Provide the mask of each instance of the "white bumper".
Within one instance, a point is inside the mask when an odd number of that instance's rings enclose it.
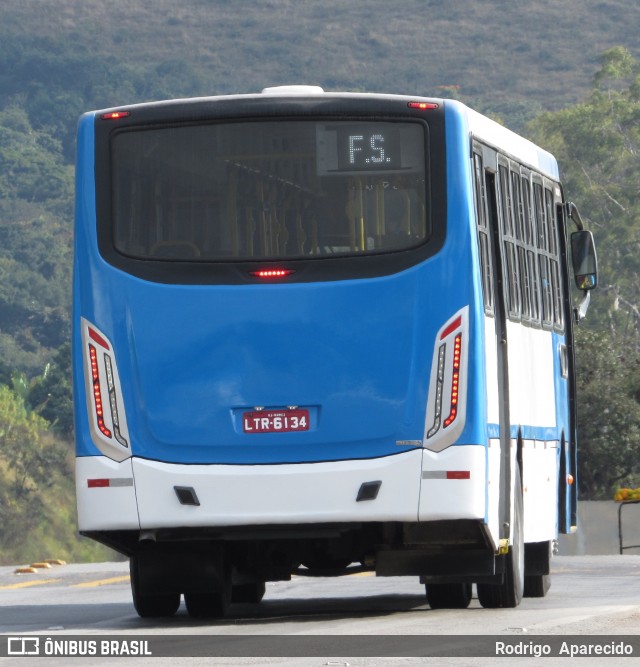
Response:
[[[140,529],[368,521],[414,521],[418,520],[422,450],[418,449],[380,459],[277,465],[193,465],[171,464],[134,458],[118,463],[103,457],[82,457],[77,459],[76,480],[80,530]],[[356,501],[361,484],[381,481],[375,500]],[[184,505],[179,502],[174,486],[192,488],[200,505]],[[89,479],[113,479],[116,483],[101,486],[89,485]]]

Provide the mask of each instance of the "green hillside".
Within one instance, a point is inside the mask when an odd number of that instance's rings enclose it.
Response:
[[[312,82],[332,90],[340,89],[437,95],[453,89],[469,103],[507,115],[514,113],[529,115],[537,109],[556,109],[581,100],[590,86],[599,54],[616,45],[626,46],[635,56],[639,54],[640,5],[632,0],[538,0],[526,3],[462,0],[350,0],[267,0],[263,2],[220,0],[116,0],[106,3],[95,0],[5,0],[0,11],[0,100],[19,94],[31,110],[38,104],[41,119],[53,125],[70,127],[69,116],[87,105],[111,105],[165,97],[259,91],[265,85]]]

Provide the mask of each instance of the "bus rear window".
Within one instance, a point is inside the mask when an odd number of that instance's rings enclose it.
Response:
[[[381,253],[408,249],[424,243],[430,235],[427,211],[425,175],[425,129],[421,123],[407,122],[277,120],[265,122],[214,123],[125,130],[114,134],[111,145],[113,237],[117,252],[140,259],[199,262],[307,258]]]

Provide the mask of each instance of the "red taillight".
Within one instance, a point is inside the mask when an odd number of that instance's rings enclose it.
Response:
[[[115,111],[102,114],[101,117],[102,120],[117,120],[128,117],[132,114],[128,111]]]
[[[470,479],[470,471],[458,470],[453,470],[449,471],[446,471],[446,479],[450,480],[453,479]]]
[[[264,269],[250,272],[250,275],[262,279],[266,279],[281,278],[286,277],[294,273],[295,271],[291,269]]]
[[[115,460],[121,461],[130,456],[129,436],[121,385],[116,360],[115,348],[112,342],[103,332],[90,322],[82,318],[83,353],[85,365],[85,378],[91,437],[95,446],[104,454]]]
[[[93,393],[97,424],[99,429],[105,437],[110,438],[112,437],[112,433],[106,426],[104,420],[104,415],[100,383],[96,349],[93,345],[89,345],[89,349],[91,369],[93,388]]]
[[[109,346],[103,337],[99,335],[96,331],[89,327],[88,332],[89,337],[102,347],[109,350]]]
[[[450,414],[444,422],[445,429],[456,419],[457,413],[457,409],[459,398],[460,371],[461,361],[462,334],[458,334],[455,339],[454,346],[453,367],[452,376]]]
[[[439,104],[435,103],[421,102],[409,102],[407,106],[411,109],[424,110],[433,110],[439,108]]]
[[[110,486],[110,479],[88,479],[87,484],[88,488],[102,488]]]
[[[111,478],[91,478],[87,479],[87,488],[107,488],[130,487],[134,486],[132,477],[113,477]]]
[[[457,329],[460,328],[462,321],[462,317],[460,316],[452,322],[443,332],[440,337],[440,340],[444,340],[446,338]]]
[[[466,400],[468,372],[469,324],[468,305],[447,320],[436,335],[433,359],[431,368],[430,385],[427,403],[426,434],[425,447],[435,452],[441,451],[455,442],[462,433],[466,419]]]

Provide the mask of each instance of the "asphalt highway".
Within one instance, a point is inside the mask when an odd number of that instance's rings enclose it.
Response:
[[[37,569],[36,573],[16,574],[18,566],[0,567],[0,633],[9,637],[37,637],[54,641],[123,638],[127,641],[173,637],[182,655],[149,657],[126,655],[111,664],[153,664],[277,665],[375,667],[379,665],[505,665],[504,657],[466,658],[453,655],[438,658],[415,655],[416,642],[426,642],[447,651],[449,637],[455,635],[450,645],[482,640],[482,635],[517,640],[532,651],[542,635],[554,640],[565,637],[608,636],[613,640],[640,635],[640,555],[626,554],[622,556],[569,556],[553,558],[552,585],[546,598],[526,598],[517,609],[482,609],[475,595],[467,610],[431,610],[426,601],[424,588],[415,577],[377,578],[369,572],[357,572],[347,577],[321,578],[294,575],[291,581],[268,583],[265,597],[260,605],[232,604],[226,619],[196,620],[189,617],[183,603],[175,616],[168,619],[140,619],[132,606],[127,563],[69,564]],[[267,655],[205,657],[207,646],[237,646],[255,638],[252,651],[261,652],[260,637],[265,638]],[[312,655],[281,657],[274,653],[274,637],[285,656],[298,641],[313,641]],[[106,658],[86,656],[74,658],[73,665],[103,664]],[[511,655],[510,663],[541,664],[536,656]],[[381,653],[396,653],[394,657],[348,655],[387,646]],[[38,664],[68,664],[68,658],[38,657]],[[607,664],[607,659],[573,658],[572,663]],[[623,665],[640,664],[640,650],[624,658]],[[569,664],[563,657],[544,659],[544,665]]]

